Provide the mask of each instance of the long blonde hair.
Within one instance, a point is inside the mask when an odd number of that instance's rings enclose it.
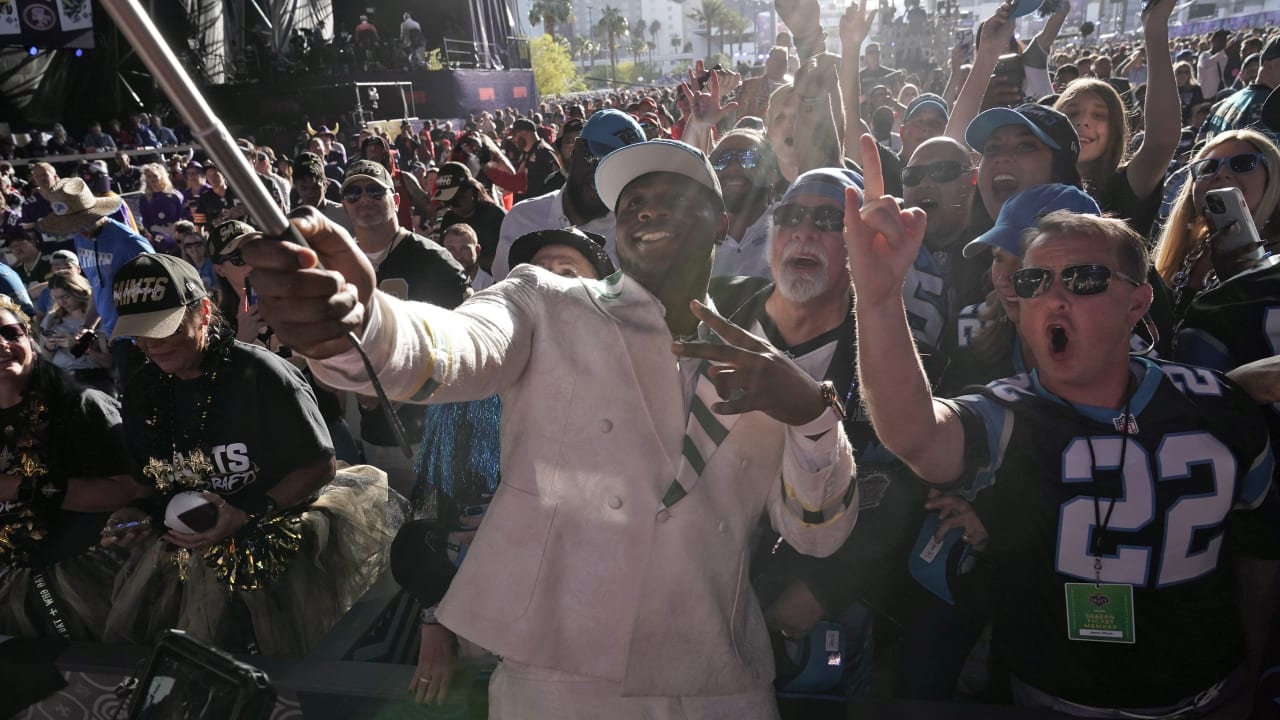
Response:
[[[1180,270],[1187,256],[1208,234],[1208,227],[1194,206],[1195,177],[1188,177],[1173,206],[1155,252],[1154,266],[1166,283],[1172,284],[1175,274]],[[1268,227],[1278,214],[1280,207],[1280,148],[1266,136],[1254,130],[1242,129],[1219,133],[1206,143],[1194,157],[1192,163],[1205,157],[1215,148],[1231,141],[1240,141],[1251,145],[1263,156],[1265,164],[1263,170],[1267,175],[1267,183],[1257,208],[1250,208],[1255,224],[1264,240],[1268,230],[1274,232],[1277,227]]]
[[[145,176],[148,174],[153,174],[159,179],[160,187],[159,194],[172,194],[176,192],[172,184],[171,178],[166,168],[159,163],[149,163],[142,166],[141,173]],[[151,190],[149,184],[145,182],[144,177],[143,189],[148,200],[152,199],[154,194]]]

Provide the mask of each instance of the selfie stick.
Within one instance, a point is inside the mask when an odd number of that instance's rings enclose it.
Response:
[[[157,83],[190,128],[193,138],[213,160],[265,236],[305,246],[306,242],[271,197],[233,138],[209,106],[137,0],[100,0],[131,48],[142,58]],[[380,404],[389,421],[406,457],[412,459],[412,452],[403,427],[382,387],[368,358],[354,333],[347,335],[361,357]]]

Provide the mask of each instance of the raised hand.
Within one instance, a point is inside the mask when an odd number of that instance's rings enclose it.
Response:
[[[901,294],[905,275],[914,262],[922,242],[927,221],[925,213],[918,208],[902,210],[896,198],[884,194],[884,182],[878,153],[872,136],[864,134],[861,138],[864,167],[864,199],[860,209],[853,190],[847,191],[844,230],[844,235],[857,302],[879,304]]]
[[[869,10],[870,3],[865,1],[861,4],[854,2],[847,8],[840,21],[840,36],[842,44],[842,49],[845,54],[857,54],[870,31],[878,13],[876,9]]]
[[[738,106],[736,102],[726,104],[722,102],[723,97],[720,93],[720,79],[718,73],[712,72],[706,90],[699,90],[695,91],[693,86],[688,83],[681,83],[680,90],[688,100],[691,110],[690,122],[711,125],[715,124]]]
[[[1006,0],[982,25],[979,47],[977,52],[997,57],[1007,52],[1016,25],[1010,17],[1016,4],[1013,0]]]
[[[309,244],[307,248],[254,235],[242,245],[245,262],[254,268],[250,277],[258,297],[258,308],[282,343],[304,357],[323,359],[351,349],[345,335],[362,330],[375,283],[374,268],[346,231],[329,221],[312,207],[305,206],[291,213],[291,222]]]
[[[837,56],[827,53],[821,53],[805,61],[797,72],[795,79],[795,86],[800,97],[807,98],[819,97],[838,90],[838,80],[837,69],[839,60]]]
[[[818,0],[775,0],[775,8],[778,13],[779,17],[794,36],[802,37],[813,31],[821,29],[820,20],[820,9]]]
[[[1175,5],[1174,0],[1156,0],[1146,5],[1145,4],[1142,14],[1144,30],[1158,30],[1168,33],[1167,27]]]
[[[749,333],[698,301],[692,301],[691,306],[692,313],[721,338],[723,343],[697,342],[678,342],[673,345],[673,352],[679,356],[709,360],[712,364],[709,375],[723,401],[713,405],[710,409],[719,414],[738,414],[753,411],[760,411],[788,425],[803,425],[817,418],[825,408],[819,384],[789,358],[765,340]]]

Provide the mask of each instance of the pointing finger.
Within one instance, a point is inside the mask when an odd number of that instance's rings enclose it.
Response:
[[[863,165],[864,194],[868,201],[877,199],[885,194],[885,186],[882,167],[875,139],[869,134],[864,134],[860,137]]]
[[[703,322],[726,342],[733,345],[747,350],[758,351],[765,349],[765,343],[739,326],[724,318],[714,310],[694,299],[690,306],[693,313],[699,320]]]

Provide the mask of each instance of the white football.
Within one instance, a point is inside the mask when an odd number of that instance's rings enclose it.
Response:
[[[165,514],[165,525],[172,530],[181,533],[200,533],[212,528],[217,522],[218,507],[200,492],[194,491],[184,491],[174,496],[167,504]]]

